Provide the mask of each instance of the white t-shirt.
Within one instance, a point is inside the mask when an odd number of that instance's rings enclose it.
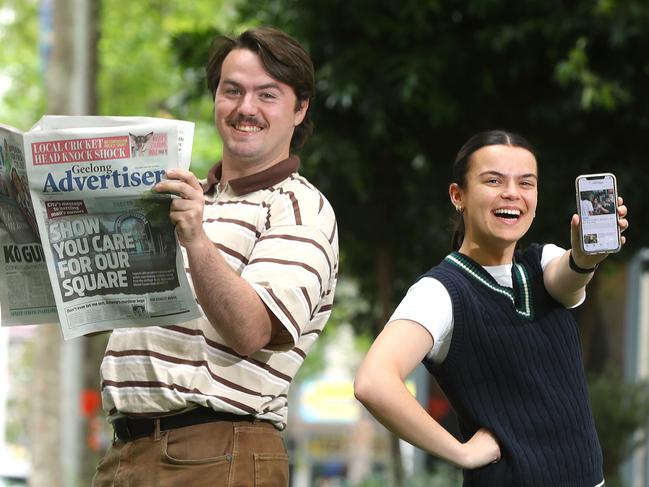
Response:
[[[427,357],[439,364],[445,359],[450,346],[453,329],[453,321],[452,302],[447,290],[437,279],[430,277],[424,277],[411,286],[406,295],[397,307],[388,321],[388,324],[397,320],[409,320],[417,323],[424,327],[433,337],[433,346]],[[511,273],[512,263],[502,265],[482,267],[502,286],[513,288]],[[542,250],[541,265],[544,271],[548,263],[566,253],[564,249],[553,244],[546,244]],[[582,303],[582,299],[575,307]]]

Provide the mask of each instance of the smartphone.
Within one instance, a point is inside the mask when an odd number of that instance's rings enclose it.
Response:
[[[620,232],[618,224],[617,201],[617,187],[615,175],[609,173],[602,173],[598,174],[587,174],[578,176],[575,181],[578,213],[580,217],[580,239],[582,248],[586,254],[612,253],[619,251],[621,247]]]

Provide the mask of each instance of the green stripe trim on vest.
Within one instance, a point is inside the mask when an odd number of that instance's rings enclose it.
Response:
[[[512,289],[498,284],[492,276],[478,264],[468,257],[458,252],[454,252],[446,256],[445,260],[464,271],[476,280],[488,288],[510,299],[517,313],[527,319],[532,320],[534,317],[531,292],[528,275],[526,270],[521,264],[513,264],[513,279],[514,288],[518,290],[518,301]]]

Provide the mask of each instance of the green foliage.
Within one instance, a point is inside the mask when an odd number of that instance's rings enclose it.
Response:
[[[220,158],[221,145],[213,125],[213,104],[209,96],[197,96],[208,93],[202,72],[207,59],[205,46],[196,46],[177,53],[173,49],[176,38],[187,32],[210,32],[228,27],[232,20],[234,3],[209,0],[195,0],[191,2],[180,0],[146,0],[135,2],[126,2],[122,0],[103,0],[101,12],[101,36],[98,48],[100,63],[98,86],[101,113],[112,115],[144,115],[179,118],[196,122],[196,129],[192,157],[192,168],[200,177],[204,176],[211,165]],[[179,61],[178,56],[191,58],[199,68],[187,71]],[[188,85],[194,87],[198,92],[186,93]]]
[[[100,61],[99,88],[102,112],[118,115],[135,114],[155,115],[169,111],[186,110],[190,108],[181,104],[182,100],[174,98],[181,90],[185,82],[183,70],[179,68],[170,48],[174,36],[187,30],[205,29],[217,23],[224,23],[228,17],[219,2],[200,0],[189,2],[178,0],[163,1],[157,0],[145,0],[137,2],[126,2],[122,0],[103,0],[101,12],[101,34],[98,51]],[[197,59],[198,64],[205,63],[206,59]],[[190,107],[196,109],[205,107]]]
[[[590,70],[588,66],[587,42],[584,37],[580,37],[574,48],[570,50],[567,60],[562,61],[557,65],[556,72],[557,79],[564,86],[574,83],[581,87],[581,94],[580,105],[586,112],[598,108],[609,111],[613,111],[619,106],[627,105],[631,95],[617,82],[608,82]]]
[[[0,84],[0,123],[12,125],[22,130],[28,129],[42,114],[45,106],[44,85],[42,78],[43,69],[39,56],[39,42],[46,33],[42,33],[39,39],[38,18],[39,0],[4,0],[0,6]]]
[[[607,485],[616,486],[621,485],[618,474],[621,464],[637,447],[646,442],[649,435],[649,381],[642,381],[631,383],[624,381],[620,374],[610,367],[606,372],[591,379],[589,388],[593,412],[600,441],[604,455],[604,475],[606,479]]]

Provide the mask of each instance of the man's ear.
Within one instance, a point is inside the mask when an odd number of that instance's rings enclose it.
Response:
[[[305,117],[309,107],[309,100],[304,100],[298,103],[300,104],[296,108],[294,120],[294,126],[297,126],[301,124]]]

